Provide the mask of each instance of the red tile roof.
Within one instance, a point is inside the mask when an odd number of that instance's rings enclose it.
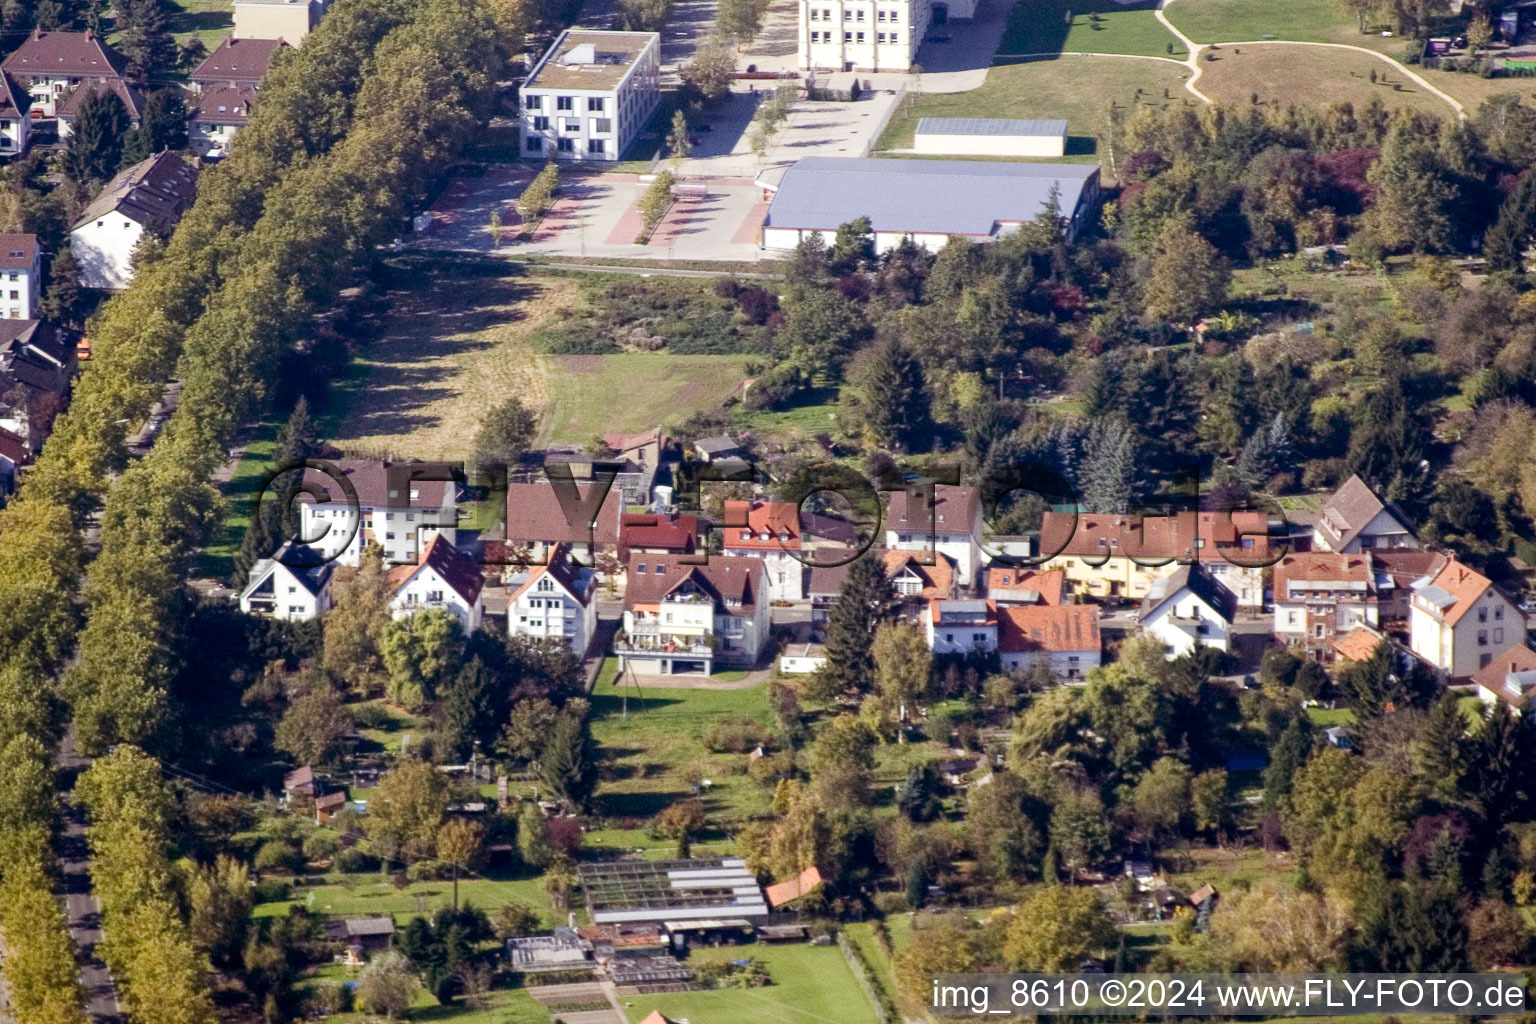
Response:
[[[615,486],[609,489],[593,522],[572,522],[560,503],[555,485],[547,483],[509,484],[507,496],[506,537],[509,544],[563,542],[577,544],[595,543],[599,546],[617,545],[619,537],[619,523],[623,508],[620,490]],[[581,502],[585,503],[596,485],[577,482],[573,485]]]
[[[1386,638],[1380,632],[1363,625],[1355,628],[1345,635],[1333,641],[1332,647],[1342,657],[1350,661],[1363,662],[1369,660],[1379,645]]]
[[[191,121],[208,124],[244,125],[250,116],[250,106],[257,94],[256,87],[246,84],[232,86],[222,85],[210,86],[204,89],[192,114]]]
[[[276,40],[226,37],[219,45],[190,75],[191,81],[204,85],[216,83],[257,83],[266,73],[275,54],[288,45],[280,39]]]
[[[1086,558],[1123,556],[1143,558],[1212,561],[1226,560],[1236,564],[1261,564],[1270,554],[1267,516],[1257,512],[1222,513],[1183,511],[1171,516],[1143,516],[1084,513],[1074,517],[1070,513],[1045,512],[1042,519],[1041,554],[1060,554]]]
[[[1065,573],[1061,570],[1044,570],[1029,568],[1005,567],[993,567],[987,571],[987,595],[997,601],[1009,598],[1022,601],[1024,592],[1038,593],[1038,600],[1050,606],[1061,605],[1065,581]]]
[[[802,871],[797,877],[769,885],[765,892],[770,907],[779,907],[806,895],[822,884],[823,879],[816,867],[812,866]]]
[[[13,233],[0,234],[0,269],[13,270],[30,270],[36,261],[38,246],[37,236],[33,234]]]
[[[1088,605],[1069,605],[1063,606],[1028,605],[1002,607],[998,609],[999,632],[998,643],[999,650],[1006,653],[1037,651],[1076,651],[1099,650],[1101,646],[1097,606]]]
[[[1492,585],[1489,579],[1457,560],[1451,558],[1432,579],[1432,585],[1443,591],[1453,599],[1452,603],[1441,609],[1440,615],[1445,624],[1453,626],[1473,607],[1476,602]]]
[[[890,493],[885,526],[889,530],[944,534],[970,534],[980,509],[980,490],[974,487],[934,484],[932,505],[926,503],[926,485],[916,485],[910,490],[897,490]]]
[[[22,78],[54,77],[121,76],[125,65],[122,57],[104,43],[91,32],[47,32],[37,29],[0,64],[6,72]]]
[[[695,550],[699,534],[699,522],[697,516],[664,516],[653,513],[626,513],[621,515],[619,539],[620,557],[627,560],[629,549],[659,549],[666,552],[691,553]]]
[[[1523,706],[1525,699],[1525,694],[1518,695],[1511,693],[1505,685],[1505,678],[1509,673],[1536,671],[1536,653],[1523,643],[1516,643],[1495,655],[1490,662],[1471,677],[1473,683],[1486,689],[1512,705]]]
[[[801,550],[801,531],[798,506],[792,503],[772,501],[725,501],[724,506],[724,520],[720,527],[724,550],[778,551],[783,550]]]
[[[657,604],[690,579],[716,601],[718,607],[729,607],[732,612],[754,608],[758,596],[758,588],[765,572],[763,560],[755,557],[711,557],[706,565],[691,565],[682,560],[693,556],[635,554],[629,558],[624,608],[631,609],[638,605]]]
[[[1290,587],[1294,583],[1306,590],[1329,589],[1309,586],[1309,584],[1344,584],[1359,592],[1369,592],[1372,588],[1374,577],[1370,554],[1338,554],[1330,552],[1307,552],[1285,555],[1274,567],[1274,600],[1282,602],[1292,600]]]
[[[0,76],[0,117],[11,118],[26,117],[31,105],[31,98],[27,90],[14,80],[9,72],[2,72]]]
[[[66,98],[56,108],[57,117],[66,122],[72,121],[78,114],[79,108],[88,93],[95,91],[98,95],[115,94],[122,103],[131,121],[137,121],[142,117],[143,99],[137,90],[121,79],[113,78],[97,83],[87,83],[74,88]]]
[[[448,504],[458,490],[452,481],[409,480],[410,466],[424,464],[370,460],[335,460],[331,463],[355,489],[360,506],[367,507],[440,509]],[[346,502],[346,496],[339,482],[320,470],[310,469],[305,472],[304,482],[321,489],[332,502]],[[394,480],[390,473],[390,467],[397,467]],[[312,500],[305,495],[300,500]]]
[[[879,553],[882,558],[887,579],[894,581],[895,577],[908,569],[924,582],[923,589],[915,596],[922,599],[949,599],[954,595],[956,568],[954,562],[941,552],[937,552],[934,565],[923,565],[918,559],[927,557],[925,553],[899,550],[889,550]]]
[[[570,596],[584,607],[589,601],[594,589],[590,587],[583,588],[579,583],[578,574],[581,567],[572,562],[568,546],[562,543],[554,545],[549,552],[546,565],[532,567],[527,580],[509,596],[509,603],[515,602],[546,573]]]

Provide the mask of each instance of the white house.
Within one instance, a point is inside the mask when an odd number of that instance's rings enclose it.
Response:
[[[1489,663],[1471,677],[1479,699],[1489,706],[1502,700],[1517,714],[1522,713],[1529,705],[1531,696],[1536,690],[1536,654],[1523,641],[1514,644],[1495,655]]]
[[[428,609],[441,609],[457,617],[467,634],[480,627],[484,608],[482,593],[484,579],[477,564],[441,535],[436,535],[425,546],[415,566],[399,566],[389,572],[389,579],[396,589],[390,603],[392,617],[398,620]]]
[[[1334,644],[1360,626],[1379,627],[1379,612],[1375,587],[1375,573],[1370,553],[1349,554],[1326,552],[1304,552],[1284,555],[1273,567],[1274,636],[1283,642],[1303,646],[1316,657],[1330,659],[1334,652]]]
[[[1410,647],[1414,654],[1452,679],[1466,679],[1491,663],[1495,653],[1525,640],[1525,618],[1513,601],[1496,588],[1489,579],[1455,559],[1449,559],[1437,573],[1414,582],[1410,602]]]
[[[979,489],[974,487],[916,483],[907,488],[891,492],[884,525],[884,546],[890,550],[943,553],[954,563],[957,583],[961,586],[970,586],[985,560],[981,545],[984,529]]]
[[[914,135],[914,152],[933,155],[1047,158],[1064,156],[1068,134],[1068,121],[1059,119],[1043,120],[992,118],[951,118],[925,117],[920,119]]]
[[[660,99],[659,33],[619,32],[567,29],[558,38],[530,72],[521,89],[522,115],[522,155],[526,158],[616,162],[650,119]]]
[[[999,627],[998,646],[1002,667],[1010,671],[1024,671],[1043,661],[1058,679],[1077,682],[1101,663],[1102,651],[1097,605],[1010,605],[996,608]]]
[[[935,655],[980,653],[989,654],[998,650],[998,612],[996,604],[988,600],[932,600],[923,616],[923,628],[929,648]]]
[[[761,558],[711,557],[706,565],[688,564],[693,556],[632,554],[628,563],[622,629],[613,646],[622,670],[630,667],[640,672],[671,674],[709,674],[721,666],[748,667],[755,665],[770,634],[766,571]]]
[[[73,224],[70,237],[71,250],[80,268],[80,282],[83,287],[111,291],[124,290],[132,280],[132,255],[144,233],[167,235],[196,198],[198,170],[175,154],[164,151],[117,174]]]
[[[1181,567],[1171,575],[1153,581],[1143,603],[1139,621],[1142,628],[1160,639],[1170,660],[1192,652],[1198,646],[1209,646],[1225,652],[1229,650],[1231,626],[1236,614],[1236,600],[1232,593],[1213,578],[1201,562]]]
[[[829,244],[839,226],[863,216],[869,219],[876,252],[882,254],[908,241],[937,253],[954,235],[978,242],[994,241],[1013,232],[1045,211],[1054,197],[1063,235],[1071,241],[1099,194],[1099,165],[1000,161],[806,156],[787,169],[775,191],[762,229],[761,246],[767,250],[791,250],[811,235],[820,233]]]
[[[854,71],[884,72],[909,70],[937,7],[947,11],[946,4],[932,4],[930,0],[800,0],[798,7],[798,62],[801,70]],[[967,5],[974,11],[974,0],[959,0]]]
[[[534,567],[520,583],[516,581],[508,602],[507,621],[509,635],[560,639],[578,655],[585,655],[593,639],[597,627],[596,575],[593,569],[575,564],[564,545],[558,544],[551,550],[547,565]]]
[[[122,79],[125,63],[121,56],[92,32],[63,32],[35,29],[22,44],[0,63],[0,70],[25,86],[31,96],[34,116],[52,118],[63,98],[81,85],[90,84],[101,85]]]
[[[356,509],[352,508],[343,483],[314,468],[306,471],[304,483],[326,499],[322,501],[301,494],[300,535],[326,557],[352,567],[359,564],[363,548],[371,542],[380,545],[385,562],[400,565],[417,563],[419,554],[434,536],[442,535],[455,544],[459,487],[452,481],[413,478],[425,475],[420,464],[371,460],[337,460],[332,464],[356,494]]]
[[[0,318],[30,320],[36,318],[42,277],[41,268],[41,253],[36,234],[0,234]]]
[[[239,606],[242,612],[249,614],[263,614],[277,619],[299,621],[309,620],[327,611],[332,604],[330,588],[335,562],[325,561],[318,552],[302,543],[289,542],[276,552],[273,557],[259,560],[251,569],[246,586],[240,593]]]
[[[0,157],[17,156],[25,153],[29,145],[31,128],[30,108],[32,100],[30,94],[6,72],[0,72]]]
[[[188,145],[198,156],[218,158],[227,155],[234,136],[248,122],[251,106],[256,94],[255,85],[212,85],[204,89],[197,98],[196,106],[188,122]]]
[[[795,555],[804,549],[798,506],[790,502],[730,500],[724,503],[724,523],[720,528],[723,552],[728,556],[758,558],[763,561],[767,572],[769,601],[798,601],[805,599],[806,564]]]
[[[1418,542],[1402,514],[1382,501],[1358,475],[1354,475],[1327,500],[1314,522],[1313,533],[1314,544],[1326,550],[1345,553],[1356,553],[1364,550],[1418,548]]]

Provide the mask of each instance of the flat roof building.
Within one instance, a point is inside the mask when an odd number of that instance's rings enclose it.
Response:
[[[1061,157],[1065,155],[1068,127],[1067,120],[926,117],[920,119],[914,138],[914,151],[924,154],[967,156]]]
[[[528,159],[617,161],[649,119],[659,101],[659,33],[568,30],[563,32],[531,71],[522,88],[522,155]]]
[[[729,857],[685,860],[613,861],[581,864],[578,869],[587,906],[596,924],[644,921],[666,922],[708,919],[765,917],[770,913],[761,888],[743,859]]]
[[[877,253],[890,250],[904,238],[935,251],[954,235],[987,242],[1016,230],[1044,210],[1054,187],[1068,239],[1074,237],[1082,215],[1098,195],[1099,166],[1087,165],[947,160],[805,157],[786,170],[763,225],[762,248],[788,251],[814,231],[829,237],[843,224],[864,215],[870,219]]]

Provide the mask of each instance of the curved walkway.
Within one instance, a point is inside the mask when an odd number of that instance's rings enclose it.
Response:
[[[1175,0],[1160,0],[1154,11],[1155,18],[1184,45],[1187,53],[1185,63],[1193,72],[1185,84],[1186,91],[1207,104],[1214,102],[1197,88],[1197,83],[1204,71],[1202,59],[1206,50],[1214,47],[1237,46],[1288,45],[1324,47],[1354,51],[1385,62],[1405,77],[1449,105],[1459,117],[1467,117],[1466,108],[1461,102],[1431,83],[1411,68],[1378,51],[1353,44],[1312,42],[1276,39],[1264,40],[1240,40],[1208,44],[1196,43],[1168,19],[1163,10]]]

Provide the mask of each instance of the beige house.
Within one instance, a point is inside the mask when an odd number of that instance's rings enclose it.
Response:
[[[1314,524],[1313,541],[1317,547],[1331,551],[1349,553],[1375,549],[1411,549],[1420,546],[1402,513],[1381,500],[1359,476],[1355,474],[1325,502]]]
[[[293,46],[301,46],[303,40],[318,24],[329,5],[329,0],[234,0],[234,39],[282,40]]]
[[[1414,654],[1452,679],[1467,679],[1492,662],[1494,654],[1526,639],[1524,618],[1517,606],[1486,577],[1452,558],[1435,574],[1415,581],[1410,606],[1410,646]]]
[[[613,643],[621,668],[646,673],[709,675],[719,667],[749,667],[754,666],[769,636],[769,607],[766,569],[761,558],[712,557],[706,565],[688,564],[692,556],[632,554],[626,571],[627,581],[621,632]]]
[[[1335,653],[1334,643],[1362,625],[1376,627],[1379,623],[1374,567],[1369,553],[1341,554],[1326,552],[1286,554],[1274,567],[1274,635],[1278,640],[1304,647],[1315,656],[1329,661]]]

